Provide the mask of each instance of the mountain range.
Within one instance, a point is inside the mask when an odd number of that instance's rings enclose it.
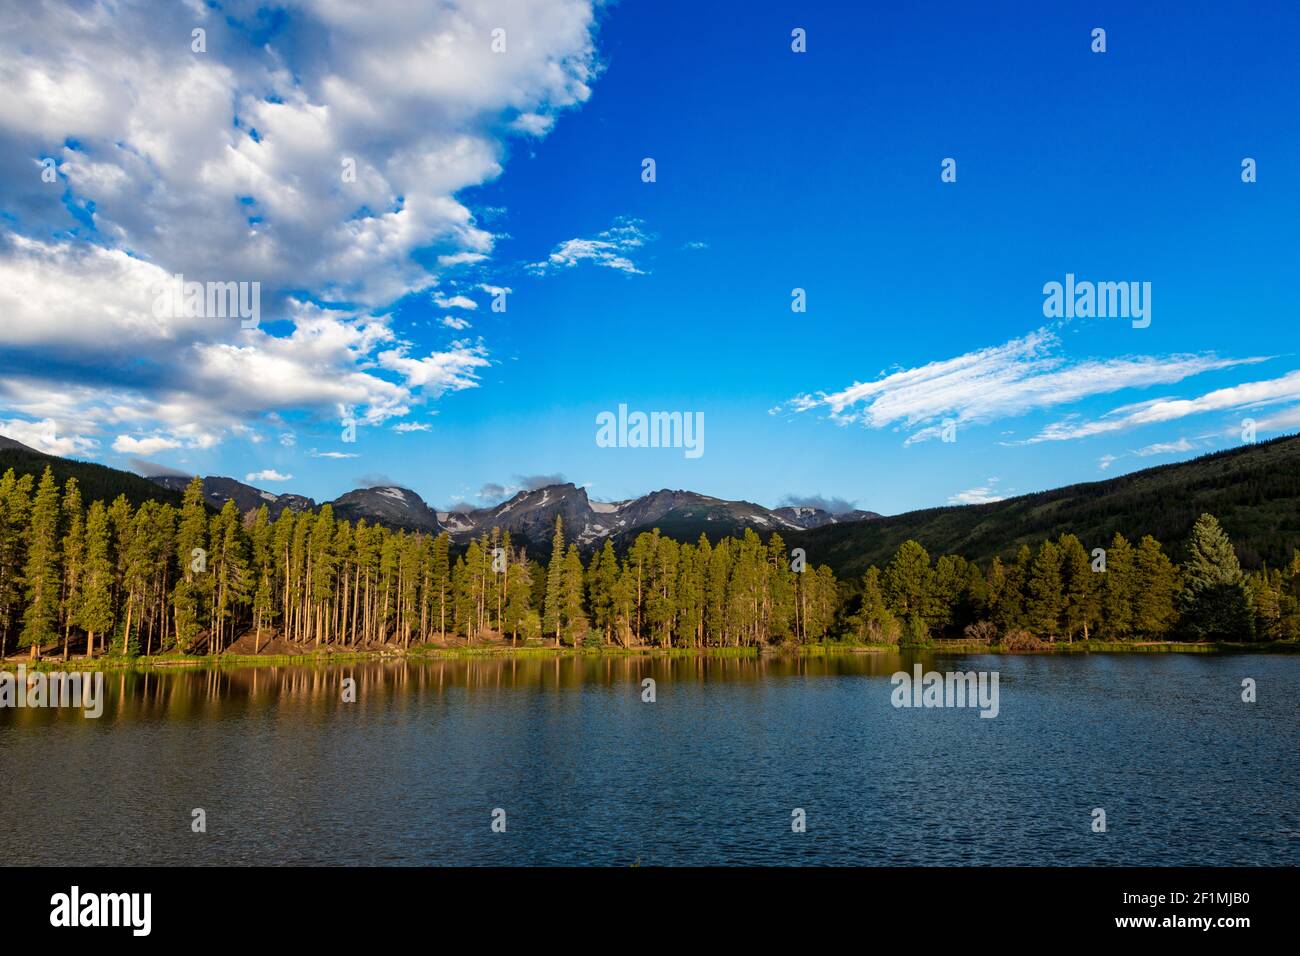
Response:
[[[1300,543],[1300,436],[1288,436],[1114,477],[982,504],[930,508],[887,517],[868,511],[831,512],[811,507],[767,508],[750,502],[721,499],[690,491],[665,489],[619,502],[591,501],[584,489],[567,482],[519,492],[502,503],[481,509],[440,511],[430,507],[414,490],[391,485],[355,489],[330,502],[337,517],[426,533],[446,532],[460,545],[496,526],[536,553],[546,553],[557,516],[563,517],[567,538],[587,550],[610,540],[620,547],[640,532],[657,528],[668,537],[694,541],[702,532],[714,540],[751,528],[765,538],[778,531],[790,547],[804,547],[811,563],[825,563],[850,581],[870,564],[883,565],[909,537],[922,543],[932,554],[953,553],[975,560],[1013,557],[1017,548],[1068,532],[1078,535],[1088,548],[1105,547],[1117,531],[1133,542],[1150,533],[1178,560],[1192,524],[1202,511],[1215,514],[1229,533],[1244,567],[1281,566]],[[0,435],[0,469],[38,475],[49,465],[60,483],[77,476],[87,500],[125,495],[133,504],[151,498],[177,505],[189,478],[172,474],[147,478],[101,465],[47,455]],[[212,476],[202,479],[207,504],[218,510],[230,499],[246,514],[265,504],[274,518],[287,508],[296,512],[317,509],[318,503],[304,495],[272,493],[228,477]]]
[[[838,514],[806,506],[771,509],[746,501],[729,501],[688,491],[665,489],[621,502],[590,501],[585,490],[569,482],[519,492],[500,504],[478,509],[445,511],[433,510],[416,492],[400,486],[388,485],[355,489],[329,502],[336,517],[354,522],[360,519],[394,528],[435,534],[446,531],[454,542],[462,544],[496,527],[534,548],[549,544],[557,516],[563,519],[567,537],[585,548],[658,527],[667,535],[696,537],[702,532],[714,537],[739,533],[747,526],[764,533],[773,531],[789,533],[841,522],[879,518],[874,512],[855,510]],[[266,505],[273,520],[286,508],[296,512],[318,508],[316,501],[297,494],[275,494],[224,476],[203,477],[204,497],[213,508],[221,508],[230,499],[244,514]],[[161,474],[150,479],[167,490],[182,492],[191,478]]]

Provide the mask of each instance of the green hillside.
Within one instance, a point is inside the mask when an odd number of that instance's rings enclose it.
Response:
[[[1022,543],[1035,547],[1042,540],[1068,532],[1077,535],[1088,549],[1106,546],[1116,531],[1135,542],[1148,533],[1162,542],[1176,561],[1182,559],[1185,542],[1196,518],[1205,511],[1217,516],[1233,541],[1243,567],[1280,566],[1300,544],[1300,436],[1290,436],[1104,480],[1070,486],[988,504],[938,508],[784,535],[790,543],[806,548],[810,563],[830,565],[841,578],[859,576],[871,564],[883,566],[905,539],[916,539],[933,555],[951,553],[982,562],[995,556],[1010,559]]]
[[[38,480],[48,465],[61,489],[68,477],[75,477],[80,485],[84,501],[104,500],[109,503],[120,494],[124,494],[134,507],[146,500],[165,502],[180,507],[182,495],[168,490],[140,476],[98,464],[45,455],[11,441],[6,446],[0,447],[0,476],[12,467],[18,477],[30,472]]]

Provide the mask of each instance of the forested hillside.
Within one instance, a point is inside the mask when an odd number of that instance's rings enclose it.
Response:
[[[987,504],[929,509],[862,522],[834,525],[789,535],[792,542],[805,548],[810,557],[833,567],[838,575],[858,577],[871,564],[883,565],[904,541],[915,538],[933,553],[955,553],[984,563],[996,555],[1005,560],[1014,558],[1020,546],[1067,534],[1075,535],[1089,548],[1105,546],[1117,532],[1136,542],[1148,534],[1165,544],[1174,560],[1181,560],[1194,522],[1200,514],[1210,512],[1220,519],[1246,569],[1283,566],[1300,540],[1300,436],[1291,436],[1096,482],[1079,484]]]
[[[1246,575],[1219,521],[1207,513],[1194,520],[1181,566],[1149,535],[1134,544],[1118,533],[1101,548],[1088,548],[1073,534],[1022,545],[1009,563],[995,557],[986,566],[955,553],[932,558],[919,541],[905,540],[882,569],[873,565],[846,587],[826,564],[815,564],[774,533],[765,542],[749,528],[738,537],[680,543],[656,530],[639,534],[621,556],[609,540],[586,560],[557,518],[548,561],[532,560],[505,532],[487,531],[453,554],[449,533],[426,534],[336,519],[330,504],[315,512],[285,510],[272,522],[267,505],[244,516],[231,499],[212,515],[198,477],[187,486],[181,508],[149,500],[134,508],[125,496],[87,501],[75,477],[60,486],[48,467],[38,483],[9,469],[0,479],[0,657],[17,645],[37,657],[52,651],[119,654],[259,652],[270,642],[296,648],[406,648],[427,642],[546,642],[557,646],[758,647],[848,638],[878,644],[922,644],[949,636],[1022,647],[1064,640],[1293,639],[1300,635],[1300,554],[1282,566]]]
[[[0,475],[12,468],[17,476],[30,475],[38,479],[46,468],[50,468],[57,482],[62,485],[70,478],[75,478],[88,499],[112,500],[122,494],[134,507],[149,499],[179,506],[182,494],[159,486],[148,479],[102,465],[43,454],[11,440],[4,440],[0,445]]]

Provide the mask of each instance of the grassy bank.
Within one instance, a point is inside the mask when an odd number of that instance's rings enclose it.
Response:
[[[903,646],[856,644],[838,642],[773,648],[736,647],[715,648],[601,647],[508,646],[499,644],[462,646],[418,645],[409,649],[391,648],[352,651],[322,650],[293,655],[274,654],[246,655],[228,653],[220,655],[191,655],[172,652],[148,657],[101,656],[91,661],[75,656],[66,662],[51,656],[34,662],[26,657],[12,657],[0,662],[1,668],[11,670],[22,663],[29,670],[94,670],[111,671],[124,669],[160,671],[195,668],[269,666],[315,666],[383,661],[417,661],[511,659],[664,657],[669,658],[709,657],[718,658],[808,657],[900,651],[976,654],[1179,653],[1300,653],[1300,641],[1250,642],[1084,642],[1048,644],[1040,648],[1008,650],[996,645],[965,641],[938,641],[922,646]]]

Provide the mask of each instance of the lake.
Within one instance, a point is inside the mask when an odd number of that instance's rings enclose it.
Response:
[[[107,673],[104,715],[95,721],[70,710],[0,710],[0,862],[8,864],[534,864],[1297,865],[1300,861],[1300,656],[1191,654],[992,655],[887,653],[798,658],[554,657]],[[997,671],[1000,712],[990,720],[971,708],[894,708],[890,674],[919,664],[935,671]],[[1256,681],[1258,702],[1242,703],[1242,678]],[[655,680],[656,701],[643,703],[641,680]],[[205,811],[206,833],[191,831],[194,808]],[[343,702],[343,679],[355,679],[356,702]],[[1092,832],[1096,808],[1105,810],[1106,833]],[[807,832],[792,832],[795,810],[802,810]],[[496,809],[504,811],[505,833],[491,829]]]

